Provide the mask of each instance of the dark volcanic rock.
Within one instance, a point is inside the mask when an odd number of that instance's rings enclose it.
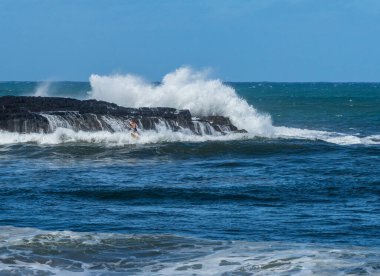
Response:
[[[228,131],[238,131],[237,127],[235,126],[231,123],[229,118],[222,116],[204,116],[200,118],[202,120],[200,121],[208,122],[213,126],[215,130],[222,132],[226,130],[222,129],[224,126],[228,126],[229,127]]]
[[[177,110],[173,108],[164,108],[160,107],[154,108],[149,108],[145,107],[139,108],[128,108],[119,106],[115,104],[102,101],[92,100],[79,100],[70,98],[50,97],[3,96],[5,97],[0,97],[0,113],[23,113],[38,112],[71,111],[75,111],[83,114],[88,113],[104,115],[127,116],[141,116],[150,117],[177,118],[179,114],[180,116],[186,119],[191,119],[191,113],[187,110]]]
[[[58,127],[66,127],[74,130],[95,131],[99,130],[116,131],[128,130],[129,119],[136,119],[140,129],[147,130],[158,130],[159,127],[164,127],[173,131],[177,131],[181,129],[188,129],[197,134],[210,134],[214,131],[223,133],[229,131],[237,131],[237,128],[232,124],[228,118],[221,116],[209,116],[200,118],[194,122],[189,111],[163,107],[149,108],[145,107],[139,108],[128,108],[119,106],[115,104],[102,101],[92,100],[80,100],[68,98],[50,97],[34,97],[12,96],[0,97],[0,130],[23,133],[38,132],[52,132]]]

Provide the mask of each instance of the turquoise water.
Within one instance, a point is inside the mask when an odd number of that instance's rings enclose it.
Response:
[[[51,274],[72,273],[101,275],[150,274],[205,275],[209,274],[244,275],[299,274],[303,275],[368,274],[380,274],[380,83],[227,83],[238,95],[261,113],[270,115],[275,131],[273,135],[253,135],[216,139],[179,139],[167,136],[135,144],[102,134],[82,134],[92,139],[78,138],[75,134],[62,130],[54,136],[43,134],[32,136],[0,132],[0,273],[31,274],[36,272]],[[34,95],[67,96],[84,99],[92,88],[89,83],[53,83],[49,85],[34,83],[0,83],[0,95]]]

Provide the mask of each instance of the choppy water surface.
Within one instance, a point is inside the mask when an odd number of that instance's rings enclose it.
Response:
[[[64,129],[52,135],[0,133],[0,274],[48,275],[70,273],[101,275],[138,274],[210,275],[228,273],[240,275],[290,275],[380,274],[380,135],[380,84],[295,84],[239,83],[229,85],[235,89],[238,95],[261,114],[265,113],[271,116],[274,129],[270,135],[257,135],[251,134],[228,137],[187,137],[170,134],[148,134],[143,142],[131,142],[128,133],[111,134],[99,133],[76,134]],[[85,83],[55,83],[52,92],[85,98],[91,87]],[[40,85],[27,83],[0,83],[0,94],[26,94],[25,88],[33,95]]]

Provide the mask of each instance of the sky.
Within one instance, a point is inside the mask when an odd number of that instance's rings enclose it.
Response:
[[[213,75],[225,81],[282,81],[286,82],[331,81],[380,81],[380,0],[374,0],[159,0],[0,0],[0,81],[33,81],[60,80],[87,81],[91,74],[109,75],[114,74],[138,74],[151,81],[159,81],[166,74],[182,66],[190,66],[199,70],[210,69]]]

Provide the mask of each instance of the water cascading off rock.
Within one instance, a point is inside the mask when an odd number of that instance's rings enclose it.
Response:
[[[174,132],[180,131],[191,132],[198,135],[216,135],[225,134],[231,132],[245,132],[245,130],[239,130],[230,122],[229,118],[221,116],[206,116],[197,118],[193,118],[189,110],[179,110],[172,108],[160,107],[150,108],[146,107],[136,108],[128,108],[119,106],[115,104],[102,101],[92,100],[81,100],[69,98],[51,97],[4,96],[0,98],[0,130],[22,133],[49,133],[53,132],[58,128],[67,128],[76,131],[101,131],[118,132],[129,131],[129,120],[134,119],[138,122],[139,130],[153,130],[158,132],[162,129],[170,130]]]

